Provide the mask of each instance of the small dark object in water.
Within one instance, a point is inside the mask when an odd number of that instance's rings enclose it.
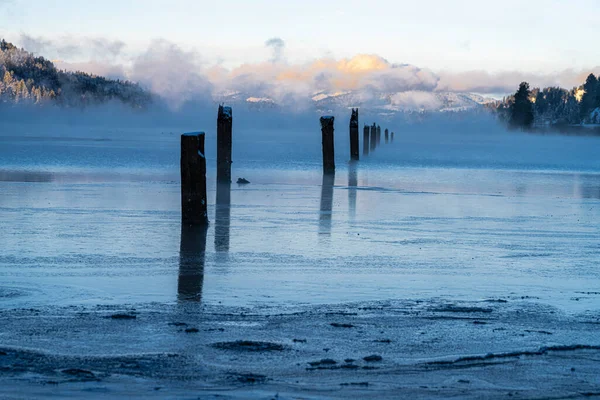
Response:
[[[283,345],[275,343],[269,342],[242,341],[235,341],[233,342],[221,342],[213,344],[213,347],[223,350],[228,350],[247,351],[251,352],[272,351],[281,351],[285,349]]]
[[[187,323],[179,322],[172,322],[168,324],[170,326],[181,327],[189,325]]]
[[[475,320],[474,322],[473,320],[473,324],[480,325],[484,325],[488,323],[484,321]]]
[[[231,376],[236,378],[236,380],[242,383],[250,384],[263,383],[267,381],[267,377],[263,375],[249,373],[247,374],[238,374],[233,376]]]
[[[444,306],[430,309],[430,311],[437,312],[446,312],[467,313],[491,313],[494,311],[490,308],[474,307],[466,307],[451,305],[446,305]]]
[[[250,184],[250,181],[246,180],[248,179],[242,178],[238,178],[237,183],[238,184]]]
[[[331,323],[330,325],[337,328],[353,328],[354,326],[355,325],[343,323]]]
[[[127,314],[114,314],[110,316],[111,319],[126,320],[136,319],[137,318],[135,315]]]
[[[314,367],[318,366],[327,365],[334,365],[338,363],[335,360],[331,359],[322,359],[319,361],[309,362],[310,365]]]
[[[7,353],[3,351],[0,351],[0,356],[7,356]]]
[[[354,359],[349,358],[344,360],[346,363],[351,363],[355,361]]]
[[[305,339],[293,339],[293,342],[296,343],[307,343],[307,340]]]
[[[200,331],[196,328],[188,328],[184,330],[186,331],[184,332],[189,333],[197,333]]]
[[[342,383],[339,385],[344,386],[362,386],[366,387],[370,385],[369,384],[368,382],[352,382],[350,383]]]
[[[81,378],[86,378],[91,379],[95,378],[95,374],[90,371],[81,369],[74,368],[70,368],[72,369],[66,369],[62,371],[65,374],[78,377]]]
[[[364,357],[363,360],[367,362],[377,362],[382,361],[382,357],[378,355],[369,355],[371,356]]]
[[[392,342],[390,339],[379,339],[381,340],[376,340],[373,342],[380,343],[384,343],[388,344]]]

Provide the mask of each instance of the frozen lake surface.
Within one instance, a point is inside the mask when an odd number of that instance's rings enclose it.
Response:
[[[214,138],[207,137],[210,226],[206,232],[182,231],[180,221],[179,136],[166,130],[147,132],[71,128],[51,134],[18,128],[0,134],[0,334],[0,380],[11,390],[23,378],[31,384],[25,395],[125,395],[127,386],[144,398],[149,387],[166,387],[174,398],[194,392],[270,399],[277,391],[290,396],[343,397],[358,389],[363,395],[427,397],[502,395],[546,395],[538,378],[546,373],[553,389],[568,396],[599,392],[600,256],[600,138],[533,136],[522,134],[396,134],[396,140],[355,164],[348,164],[346,133],[338,134],[337,173],[332,181],[321,176],[319,138],[312,133],[242,132],[234,143],[233,178],[246,177],[252,184],[217,189],[214,184]],[[249,339],[278,344],[286,348],[232,356],[214,344]],[[156,371],[171,367],[166,352],[188,357],[175,363],[178,371],[197,371],[186,390],[172,382],[184,378],[163,376]],[[326,368],[373,353],[385,356],[377,369],[345,369]],[[107,357],[127,357],[158,366],[137,374],[105,364]],[[64,380],[52,376],[74,366],[94,374],[94,380],[81,371]],[[523,371],[525,378],[513,381],[497,360]],[[138,316],[135,320],[115,321],[103,318],[118,313]],[[408,374],[412,376],[403,387],[396,377]],[[184,327],[199,327],[199,336],[184,331]],[[308,364],[332,358],[337,364]],[[22,374],[13,365],[29,365]],[[459,367],[431,369],[427,365]],[[559,354],[560,360],[542,361]]]

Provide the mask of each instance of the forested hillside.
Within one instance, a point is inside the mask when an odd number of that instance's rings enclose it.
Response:
[[[515,94],[489,106],[495,109],[501,117],[512,126],[525,128],[538,126],[593,124],[600,124],[600,83],[594,74],[590,74],[583,85],[568,90],[558,87],[536,88],[530,89],[528,82],[522,82]]]
[[[127,81],[113,80],[81,72],[70,72],[58,70],[52,62],[42,57],[38,57],[3,40],[0,40],[0,103],[51,104],[55,104],[67,107],[82,107],[116,101],[135,108],[145,108],[151,103],[152,97],[150,93],[141,88],[138,84]]]

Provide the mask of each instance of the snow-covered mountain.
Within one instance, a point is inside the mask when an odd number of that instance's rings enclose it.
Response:
[[[260,110],[265,109],[296,107],[302,107],[306,109],[312,109],[318,113],[332,113],[358,106],[363,112],[390,116],[401,113],[438,112],[463,112],[483,109],[484,105],[495,100],[472,93],[444,92],[409,91],[394,93],[386,93],[364,90],[360,91],[326,92],[316,92],[306,98],[299,96],[284,98],[279,100],[260,95],[250,93],[234,92],[222,93],[215,96],[215,101],[232,105],[244,105],[250,109]]]

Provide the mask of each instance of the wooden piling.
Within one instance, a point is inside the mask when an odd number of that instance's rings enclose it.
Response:
[[[322,141],[323,163],[323,174],[330,174],[335,173],[334,143],[334,116],[322,116],[320,120],[322,132]]]
[[[181,185],[182,225],[195,226],[208,225],[207,208],[206,175],[205,142],[205,136],[204,132],[185,133],[181,137],[181,156],[180,161]]]
[[[351,117],[350,122],[350,148],[351,160],[359,160],[359,126],[358,109],[353,108]]]
[[[364,126],[363,133],[363,155],[368,155],[369,153],[369,126],[365,124]]]
[[[376,124],[375,123],[371,126],[370,145],[370,150],[372,153],[375,149],[377,145],[377,143]]]
[[[220,104],[218,109],[217,130],[217,183],[231,183],[232,146],[232,109],[229,107],[225,107]]]
[[[385,130],[385,144],[388,144],[389,142],[389,132],[387,128]]]
[[[380,146],[381,142],[381,128],[378,124],[377,126],[377,146]]]
[[[392,130],[391,135],[391,141],[393,144],[394,138],[394,133]]]

